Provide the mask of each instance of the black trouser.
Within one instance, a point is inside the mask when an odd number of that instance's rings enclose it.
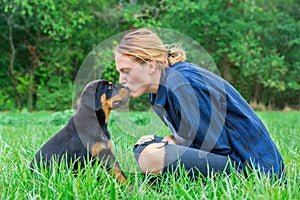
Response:
[[[161,173],[169,172],[174,173],[172,172],[178,173],[178,166],[184,167],[185,170],[187,170],[189,177],[199,177],[200,174],[205,177],[212,173],[223,172],[229,175],[230,171],[230,162],[227,162],[230,160],[228,156],[224,156],[192,148],[186,147],[179,145],[173,145],[166,142],[161,142],[164,137],[155,136],[154,140],[141,144],[135,145],[133,149],[134,155],[137,161],[138,161],[140,153],[150,144],[155,143],[164,143],[165,151],[164,167]]]

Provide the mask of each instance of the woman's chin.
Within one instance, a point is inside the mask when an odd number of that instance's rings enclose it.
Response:
[[[141,94],[133,93],[129,95],[132,97],[130,98],[137,98],[141,96]]]
[[[144,93],[137,91],[133,92],[129,95],[133,98],[138,98],[139,97]]]
[[[141,87],[135,90],[130,90],[130,96],[133,98],[137,98],[141,96],[146,93],[147,93],[147,87],[145,86],[143,87]]]

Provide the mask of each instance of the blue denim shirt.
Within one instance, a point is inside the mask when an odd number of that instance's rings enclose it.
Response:
[[[253,165],[254,169],[259,169],[265,172],[273,172],[279,175],[284,167],[283,161],[281,156],[264,125],[254,111],[239,93],[226,81],[220,77],[200,67],[190,63],[184,62],[180,62],[166,69],[162,74],[157,94],[150,94],[150,101],[154,110],[165,123],[169,127],[180,144],[194,148],[221,155],[228,156],[240,166],[243,170],[248,165]]]

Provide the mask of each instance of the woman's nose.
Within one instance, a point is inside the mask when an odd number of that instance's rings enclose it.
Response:
[[[123,85],[124,84],[126,84],[126,80],[123,74],[121,72],[119,78],[119,83]]]

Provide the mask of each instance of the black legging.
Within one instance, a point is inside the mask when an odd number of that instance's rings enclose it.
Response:
[[[211,173],[222,172],[228,174],[230,173],[230,166],[229,157],[216,154],[192,148],[185,147],[180,145],[176,145],[168,144],[167,142],[163,142],[164,143],[165,151],[164,167],[161,173],[169,172],[173,173],[173,172],[177,173],[178,166],[184,167],[187,170],[189,177],[194,178],[199,177],[200,174],[205,177]],[[135,145],[133,149],[134,155],[137,161],[138,161],[140,153],[150,144],[155,143],[162,143],[162,141],[163,137],[154,136],[154,140],[137,145]]]

